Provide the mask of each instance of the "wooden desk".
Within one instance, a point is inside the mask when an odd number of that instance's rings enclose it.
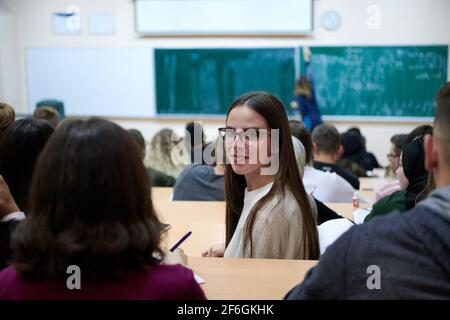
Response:
[[[337,213],[353,221],[353,214],[352,214],[355,209],[354,209],[352,204],[350,203],[325,203],[326,206],[333,210]],[[370,208],[373,206],[370,204],[365,204],[361,203],[359,208]]]
[[[373,178],[369,177],[367,178],[361,177],[360,179],[359,177],[360,183],[360,191],[378,191],[380,187],[381,187],[388,182],[388,180],[384,178]]]
[[[198,275],[204,279],[206,283],[201,285],[208,299],[216,300],[223,299],[227,300],[231,299],[235,300],[253,299],[257,300],[282,299],[287,292],[302,281],[307,271],[317,263],[317,261],[295,260],[261,259],[241,259],[207,258],[199,258],[189,257],[188,262],[188,267],[194,270]]]
[[[169,201],[169,196],[172,188],[153,188],[154,196],[153,203],[158,214],[163,222],[171,224],[171,228],[166,234],[163,240],[163,244],[166,248],[170,248],[174,244],[188,231],[192,231],[192,235],[180,246],[189,257],[200,257],[202,252],[208,249],[211,245],[225,242],[225,202],[221,201]],[[339,214],[353,221],[353,214],[354,209],[351,203],[326,203],[326,205]],[[369,208],[373,205],[361,203],[360,208]]]
[[[376,190],[369,190],[365,189],[367,190],[359,191],[359,194],[363,197],[365,197],[372,205],[375,201],[376,203]]]
[[[200,257],[202,252],[210,247],[210,245],[225,242],[225,202],[181,201],[154,201],[154,205],[161,221],[170,224],[171,226],[163,240],[165,247],[169,249],[174,244],[188,231],[192,231],[192,235],[180,246],[189,257]]]
[[[173,193],[173,188],[171,187],[152,187],[152,197],[153,201],[157,202],[166,201],[170,201]]]

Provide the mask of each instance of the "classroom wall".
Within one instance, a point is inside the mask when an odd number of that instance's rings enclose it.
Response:
[[[25,54],[25,49],[31,47],[133,47],[140,46],[152,48],[159,47],[274,47],[312,45],[395,45],[450,44],[450,20],[447,15],[450,10],[450,1],[444,0],[314,0],[314,32],[311,36],[286,37],[140,37],[135,34],[134,27],[133,0],[58,0],[0,0],[0,6],[6,14],[0,14],[0,44],[6,38],[6,44],[1,44],[0,81],[0,99],[13,104],[18,112],[33,112],[27,108],[27,96]],[[366,137],[368,149],[372,150],[382,163],[386,163],[386,144],[392,134],[409,131],[416,126],[418,122],[371,122],[357,121]],[[69,5],[80,6],[82,19],[80,35],[59,36],[52,34],[51,13],[64,10]],[[169,119],[112,119],[123,126],[141,128],[148,140],[160,127],[172,127],[181,132],[185,120]],[[87,33],[87,16],[88,12],[112,12],[115,16],[116,31],[114,35],[94,36]],[[334,31],[327,31],[320,26],[321,15],[330,8],[338,11],[342,18],[341,28]],[[368,17],[367,8],[372,5],[378,6],[380,14],[379,27],[370,31],[367,27]],[[220,120],[206,120],[205,124],[209,136],[215,135],[216,127],[224,122]],[[333,120],[340,130],[353,126],[355,122]]]
[[[0,2],[0,101],[4,101],[16,107],[22,107],[23,105],[21,98],[19,72],[19,49],[17,27],[17,19],[15,14],[6,6]]]

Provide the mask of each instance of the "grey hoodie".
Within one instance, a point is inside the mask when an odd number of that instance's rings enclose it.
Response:
[[[377,218],[368,223],[353,227],[328,248],[316,267],[308,272],[303,283],[291,290],[285,298],[290,299],[450,299],[450,185],[434,190],[425,201],[424,200],[406,214],[402,215],[395,213]]]

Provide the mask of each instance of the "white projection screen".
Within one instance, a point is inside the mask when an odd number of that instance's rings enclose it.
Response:
[[[284,35],[307,34],[312,32],[312,0],[135,0],[135,28],[137,33],[141,35]]]

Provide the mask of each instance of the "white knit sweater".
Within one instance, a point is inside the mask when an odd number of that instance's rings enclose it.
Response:
[[[286,192],[286,196],[283,198],[276,196],[258,212],[253,226],[252,235],[253,249],[251,258],[250,255],[250,247],[248,243],[244,255],[243,244],[245,223],[252,208],[260,199],[270,191],[273,184],[272,182],[260,188],[252,191],[245,190],[244,203],[243,209],[236,229],[231,240],[224,253],[224,258],[249,258],[295,259],[304,259],[301,253],[304,245],[302,230],[302,218],[299,206],[295,199],[290,192]],[[314,200],[308,195],[309,201],[313,210],[314,218],[317,222],[317,209]]]

